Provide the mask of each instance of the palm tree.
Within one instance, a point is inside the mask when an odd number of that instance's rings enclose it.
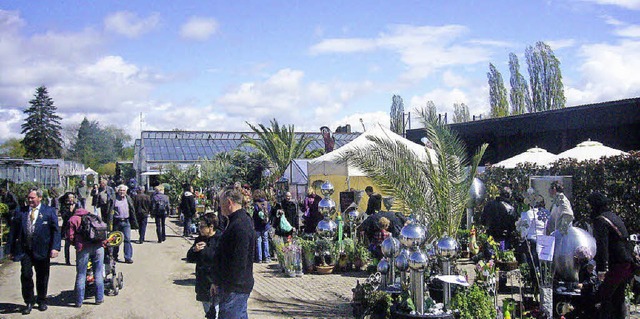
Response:
[[[421,160],[420,156],[414,153],[401,143],[376,137],[368,137],[373,143],[355,149],[344,154],[340,160],[346,161],[363,171],[383,192],[393,195],[405,204],[413,213],[418,222],[429,227],[430,240],[447,235],[455,237],[470,197],[469,190],[478,165],[488,144],[482,144],[470,161],[465,145],[453,132],[435,117],[422,113],[421,120],[426,128],[427,137],[434,151],[427,151],[426,161]]]
[[[257,151],[266,157],[271,167],[272,176],[279,177],[283,175],[287,167],[293,159],[300,158],[304,156],[306,149],[313,140],[303,134],[297,139],[293,125],[279,125],[276,119],[270,121],[271,126],[269,129],[260,123],[257,127],[247,122],[249,126],[257,135],[259,139],[253,139],[243,134],[243,145],[247,145],[252,147]]]

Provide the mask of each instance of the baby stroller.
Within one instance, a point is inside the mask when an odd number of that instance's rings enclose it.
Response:
[[[105,294],[113,296],[118,295],[120,289],[122,289],[124,285],[124,280],[122,272],[116,272],[116,260],[113,254],[113,248],[122,244],[124,236],[122,232],[118,231],[112,231],[108,236],[106,241],[104,265],[105,269],[104,274],[104,284]],[[94,284],[95,280],[90,260],[87,272],[87,284]]]

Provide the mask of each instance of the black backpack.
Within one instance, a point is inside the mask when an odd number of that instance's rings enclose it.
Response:
[[[168,210],[168,202],[163,199],[153,200],[153,205],[152,209],[154,216],[162,217],[165,216]]]
[[[100,216],[92,214],[88,214],[81,217],[80,232],[85,240],[87,241],[96,243],[101,242],[107,239],[108,231],[108,227],[106,223],[101,220]]]

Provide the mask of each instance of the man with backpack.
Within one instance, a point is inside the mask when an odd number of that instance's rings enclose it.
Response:
[[[96,290],[95,301],[96,306],[104,302],[104,249],[101,242],[106,239],[107,233],[107,225],[103,222],[99,216],[90,213],[86,210],[82,208],[77,208],[68,222],[69,226],[67,232],[67,237],[76,249],[76,277],[74,293],[75,293],[75,307],[81,307],[85,296],[85,287],[87,268],[90,259],[94,273]]]
[[[169,213],[170,205],[168,196],[164,194],[164,186],[159,185],[155,187],[155,191],[152,196],[151,201],[152,213],[155,220],[158,243],[160,243],[166,240],[165,227],[165,222],[166,218]]]

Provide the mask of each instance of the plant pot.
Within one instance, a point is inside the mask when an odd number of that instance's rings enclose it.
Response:
[[[503,271],[510,271],[514,270],[518,268],[518,263],[517,261],[505,262],[497,260],[496,263],[497,268],[498,268]]]
[[[452,314],[426,315],[428,314],[422,315],[405,313],[392,310],[391,313],[391,318],[394,319],[415,319],[419,318],[440,319],[454,319],[454,315]]]
[[[316,266],[316,272],[319,274],[329,274],[333,272],[334,266],[335,265],[330,265],[326,266]]]

